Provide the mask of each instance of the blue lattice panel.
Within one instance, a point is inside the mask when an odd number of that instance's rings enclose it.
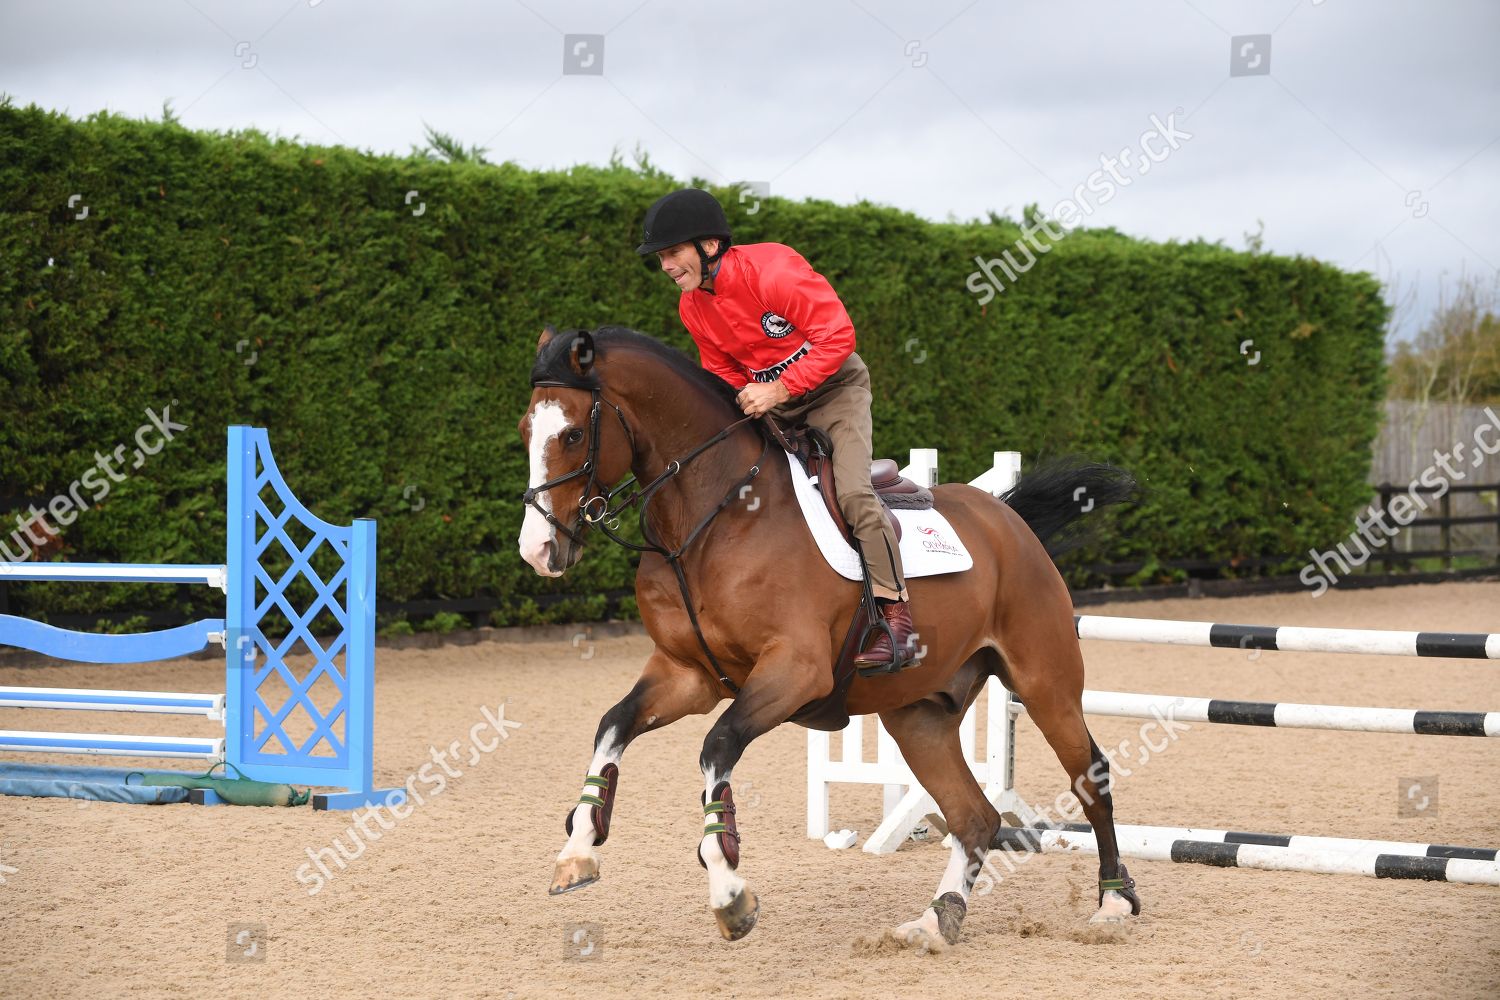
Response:
[[[348,527],[332,526],[313,515],[294,497],[276,466],[264,429],[230,428],[227,647],[226,755],[245,775],[264,780],[348,788],[356,798],[376,798],[371,783],[376,555],[375,521],[361,518]]]

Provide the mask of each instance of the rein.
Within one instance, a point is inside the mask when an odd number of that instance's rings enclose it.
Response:
[[[683,470],[687,465],[756,417],[746,416],[728,426],[680,458],[670,461],[664,471],[642,487],[634,473],[612,489],[598,483],[599,426],[602,409],[606,404],[614,410],[630,443],[632,458],[636,453],[635,439],[619,407],[603,397],[600,386],[588,386],[592,399],[589,421],[589,450],[585,462],[578,468],[525,491],[521,497],[522,503],[537,510],[546,520],[576,544],[583,545],[580,535],[584,522],[597,528],[609,539],[628,549],[660,554],[673,569],[697,639],[721,683],[733,694],[739,694],[739,687],[730,680],[708,644],[702,631],[680,559],[704,528],[759,475],[772,443],[765,440],[759,459],[692,530],[677,548],[671,550],[652,537],[647,509],[658,490]],[[579,502],[579,516],[572,526],[566,525],[538,503],[537,496],[582,475],[589,476]],[[639,502],[640,525],[647,544],[638,545],[616,534],[620,513]],[[579,385],[560,381],[533,381],[533,387],[586,388]],[[632,490],[613,507],[611,503],[628,490]]]

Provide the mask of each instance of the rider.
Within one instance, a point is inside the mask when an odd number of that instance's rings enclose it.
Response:
[[[896,537],[871,484],[872,431],[870,379],[867,367],[855,351],[855,332],[846,310],[830,284],[790,247],[772,242],[731,247],[731,234],[723,208],[710,192],[686,188],[661,197],[647,210],[639,255],[655,257],[680,289],[679,315],[700,350],[700,363],[738,391],[737,403],[747,415],[760,416],[768,412],[789,425],[802,422],[825,431],[832,440],[837,500],[862,549],[876,602],[895,639],[894,651],[885,629],[873,629],[856,660],[858,666],[898,669],[910,659],[913,628]]]

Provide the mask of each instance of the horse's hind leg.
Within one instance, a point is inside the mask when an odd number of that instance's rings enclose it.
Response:
[[[963,712],[951,713],[938,703],[925,701],[881,714],[880,719],[897,744],[917,780],[936,801],[952,836],[951,856],[932,901],[919,917],[896,928],[895,937],[905,944],[937,950],[956,942],[966,913],[970,893],[1001,822],[999,814],[984,795],[964,757],[959,732]]]
[[[1051,637],[1049,642],[1033,644],[1023,655],[1016,642],[1008,644],[1006,659],[1010,680],[1032,720],[1057,755],[1093,829],[1099,849],[1099,907],[1090,922],[1119,922],[1140,912],[1140,902],[1131,879],[1120,859],[1113,821],[1108,760],[1098,748],[1087,729],[1082,711],[1083,663],[1077,640],[1071,629]]]
[[[686,715],[708,713],[720,699],[706,675],[694,667],[678,664],[656,650],[649,658],[634,688],[602,717],[597,730],[594,750],[579,803],[569,812],[566,823],[567,842],[557,858],[553,882],[549,893],[555,895],[587,886],[599,879],[599,861],[596,849],[607,837],[621,756],[630,742],[645,732],[670,724]]]

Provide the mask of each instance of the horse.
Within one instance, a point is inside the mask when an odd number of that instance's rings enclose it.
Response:
[[[833,668],[862,591],[827,565],[803,521],[786,461],[762,422],[743,416],[731,387],[685,354],[647,335],[618,326],[560,333],[549,325],[537,341],[530,402],[517,427],[530,461],[519,552],[540,576],[557,577],[579,562],[591,530],[615,536],[619,512],[638,502],[643,545],[634,586],[641,618],[654,646],[635,685],[600,719],[579,803],[568,812],[550,894],[573,891],[597,882],[624,751],[637,737],[733,699],[705,736],[700,758],[706,826],[697,849],[706,872],[710,905],[723,938],[738,941],[754,928],[760,903],[739,872],[740,838],[730,781],[747,745],[833,691]],[[893,933],[903,945],[939,949],[957,942],[972,888],[1002,823],[964,759],[959,723],[990,677],[998,677],[1019,699],[1056,754],[1098,839],[1099,905],[1089,921],[1121,923],[1140,912],[1140,899],[1119,855],[1113,822],[1108,760],[1090,736],[1081,707],[1084,671],[1069,592],[1044,542],[1088,512],[1134,498],[1135,483],[1124,470],[1092,464],[1025,476],[1003,500],[963,483],[934,486],[933,501],[976,557],[970,570],[908,581],[915,623],[925,649],[918,666],[884,676],[856,677],[846,690],[848,714],[878,714],[919,782],[936,800],[952,837],[951,855],[931,903]]]

